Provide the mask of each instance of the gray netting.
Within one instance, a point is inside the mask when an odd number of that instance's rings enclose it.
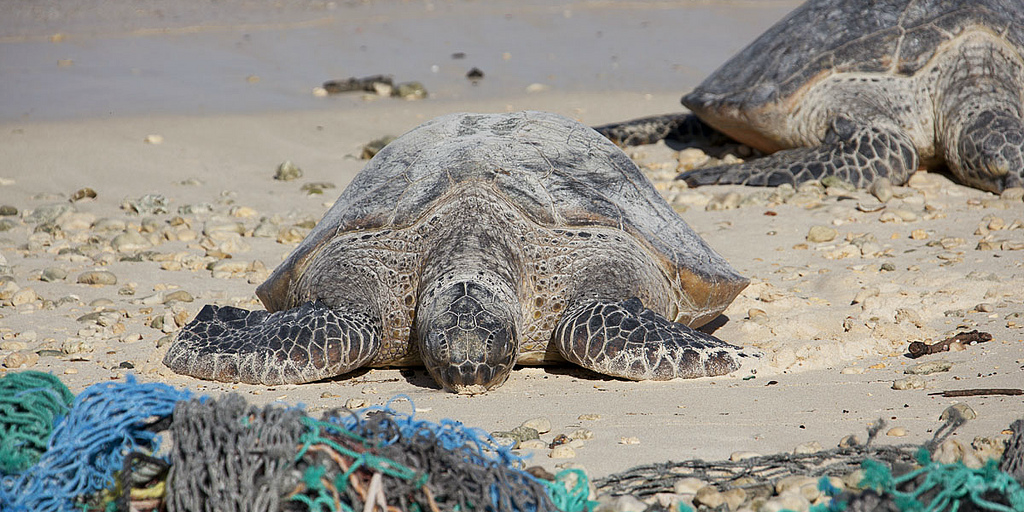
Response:
[[[717,486],[721,490],[740,488],[755,494],[771,496],[776,481],[789,475],[804,475],[814,477],[845,474],[855,471],[865,459],[870,458],[881,461],[897,469],[911,466],[921,445],[871,446],[872,442],[885,423],[880,420],[870,430],[866,444],[802,454],[782,453],[748,458],[737,461],[715,461],[691,460],[679,462],[672,461],[634,467],[627,471],[596,480],[595,484],[600,492],[616,495],[629,494],[639,497],[651,496],[655,494],[672,492],[674,483],[681,478],[693,477]],[[941,428],[931,442],[937,444],[953,430],[943,433]],[[953,418],[943,426],[956,424],[957,419]]]
[[[219,400],[197,399],[178,402],[174,410],[170,433],[173,442],[166,505],[169,512],[235,512],[278,511],[281,507],[281,497],[297,484],[299,476],[294,470],[293,459],[303,426],[299,419],[304,415],[300,410],[275,407],[260,408],[248,405],[243,397],[236,395],[228,395]]]
[[[319,422],[306,422],[311,429],[303,438],[304,447],[299,465],[306,476],[286,510],[365,510],[386,505],[389,510],[464,511],[478,509],[499,511],[556,512],[545,485],[497,458],[486,455],[489,449],[480,438],[463,427],[422,422],[386,409],[359,415],[346,409],[338,409],[324,414]]]
[[[1018,419],[1011,424],[1010,429],[1014,432],[1007,444],[1001,460],[999,468],[1003,471],[1012,476],[1024,486],[1024,419]]]

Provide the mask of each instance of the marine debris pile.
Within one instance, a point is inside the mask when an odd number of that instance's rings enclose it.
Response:
[[[980,467],[931,460],[931,453],[964,419],[952,414],[929,445],[871,447],[880,424],[870,432],[868,443],[810,454],[762,456],[738,461],[666,463],[639,467],[590,483],[584,471],[569,468],[554,476],[536,468],[525,469],[526,460],[485,433],[448,419],[435,424],[395,410],[395,402],[354,411],[342,408],[326,411],[319,419],[308,416],[301,407],[277,405],[253,406],[237,395],[201,396],[160,383],[142,383],[129,375],[124,382],[95,383],[75,397],[58,378],[41,372],[27,371],[0,376],[0,509],[7,511],[157,511],[230,510],[434,512],[476,510],[539,512],[549,511],[708,510],[958,510],[1024,511],[1024,420],[1017,421],[1001,462],[991,458]],[[813,505],[787,507],[787,498],[815,493]],[[698,481],[713,484],[687,497],[685,487]]]

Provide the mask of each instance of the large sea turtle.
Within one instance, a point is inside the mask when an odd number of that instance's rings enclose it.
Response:
[[[995,193],[1024,184],[1024,4],[1021,0],[877,0],[873,1],[811,0],[796,9],[718,69],[681,101],[703,122],[737,140],[772,155],[737,165],[698,169],[679,176],[692,185],[731,183],[772,186],[835,175],[862,187],[882,176],[899,185],[921,166],[933,169],[944,164],[961,183]],[[687,134],[699,123],[683,116],[661,116],[637,122],[603,127],[602,133],[627,143],[667,134],[680,125]]]
[[[689,228],[622,151],[588,127],[550,113],[524,112],[512,114],[453,114],[430,121],[388,144],[354,179],[311,233],[256,291],[268,311],[206,306],[181,332],[163,361],[176,372],[206,379],[268,384],[299,383],[340,375],[361,367],[423,363],[440,386],[461,393],[478,393],[503,383],[516,363],[541,363],[567,360],[600,373],[637,380],[721,375],[736,370],[748,353],[694,329],[719,315],[748,282]]]

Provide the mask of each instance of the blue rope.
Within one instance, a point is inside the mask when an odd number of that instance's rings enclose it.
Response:
[[[0,510],[12,512],[61,512],[74,510],[73,500],[77,497],[93,494],[105,488],[114,488],[114,473],[122,468],[125,455],[134,451],[155,451],[160,441],[157,434],[144,430],[148,419],[170,415],[176,402],[189,397],[190,392],[159,383],[140,383],[130,374],[124,383],[111,382],[91,385],[75,399],[70,412],[54,428],[46,450],[37,463],[21,474],[7,476],[0,480]]]

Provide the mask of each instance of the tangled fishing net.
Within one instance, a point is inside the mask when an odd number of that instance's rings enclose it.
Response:
[[[315,419],[296,407],[250,405],[240,396],[198,397],[160,383],[140,383],[130,376],[125,382],[94,384],[75,398],[55,377],[29,370],[0,378],[0,511],[113,511],[460,512],[581,512],[607,506],[593,500],[585,473],[566,469],[550,480],[523,471],[524,459],[483,432],[450,420],[432,423],[396,410],[397,402],[355,411],[336,408]],[[1001,461],[991,460],[981,468],[933,462],[928,454],[964,420],[954,415],[927,446],[870,446],[881,424],[871,431],[866,444],[802,455],[781,454],[736,461],[705,462],[697,460],[640,466],[595,482],[597,491],[606,496],[630,495],[653,503],[648,510],[666,509],[649,498],[669,491],[683,477],[697,477],[721,490],[742,489],[755,498],[744,505],[756,511],[780,480],[792,475],[816,476],[822,496],[810,511],[1024,511],[1024,421],[1017,421]],[[829,475],[859,471],[859,484],[843,491],[833,486]],[[676,512],[692,510],[687,503],[677,502],[668,508]]]

